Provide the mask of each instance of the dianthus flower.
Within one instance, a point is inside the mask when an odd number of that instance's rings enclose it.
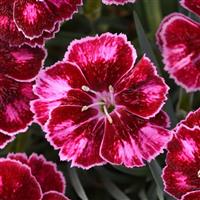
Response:
[[[67,1],[63,0],[39,0],[41,1],[33,0],[9,0],[5,1],[0,0],[0,38],[1,40],[9,42],[10,45],[18,46],[24,44],[28,44],[33,46],[38,45],[43,45],[46,40],[54,37],[54,33],[58,31],[62,21],[71,19],[74,13],[77,12],[78,8],[82,3],[82,0],[71,0]]]
[[[73,41],[66,52],[64,60],[42,71],[39,75],[34,88],[35,94],[39,96],[39,99],[32,101],[32,109],[35,114],[35,121],[42,125],[47,132],[46,137],[55,148],[60,150],[60,156],[61,160],[71,160],[73,166],[78,166],[87,169],[96,165],[102,165],[107,162],[115,164],[123,164],[128,167],[139,166],[145,165],[145,161],[149,161],[162,152],[163,149],[171,137],[170,132],[165,129],[168,124],[168,119],[166,114],[160,111],[165,101],[168,88],[163,79],[157,74],[156,69],[149,59],[145,56],[134,66],[137,57],[135,49],[123,34],[118,35],[114,34],[106,33],[100,36],[92,37],[87,37],[83,39]]]
[[[64,196],[65,188],[65,181],[64,177],[62,173],[58,171],[55,164],[51,162],[46,160],[42,155],[38,156],[37,154],[33,154],[28,158],[25,154],[18,153],[14,154],[10,154],[5,158],[0,158],[0,200],[16,200],[20,199],[21,200],[25,199],[32,200],[69,200]]]
[[[162,22],[158,30],[157,35],[157,41],[160,47],[163,56],[163,60],[165,64],[165,69],[170,75],[170,77],[174,79],[176,83],[184,88],[188,91],[195,91],[200,89],[200,68],[199,70],[200,62],[200,42],[199,38],[200,32],[200,24],[181,14],[177,13],[173,13],[165,18]],[[188,1],[186,0],[181,2],[186,7],[199,13],[198,11],[200,7],[200,1],[190,0]]]
[[[174,196],[175,198],[183,200],[195,200],[200,198],[200,181],[199,183],[200,175],[200,117],[200,108],[197,111],[189,113],[185,120],[182,121],[175,129],[175,133],[173,137],[172,141],[169,142],[167,150],[168,150],[166,162],[166,167],[164,168],[163,175],[164,183],[165,187],[165,191]]]
[[[31,124],[33,119],[33,114],[30,110],[29,102],[36,98],[32,91],[33,81],[36,76],[43,65],[43,61],[45,57],[45,50],[41,48],[32,48],[28,46],[23,46],[19,48],[10,47],[4,42],[0,41],[0,148],[3,148],[8,142],[13,140],[15,135],[20,132],[26,131],[29,124]]]

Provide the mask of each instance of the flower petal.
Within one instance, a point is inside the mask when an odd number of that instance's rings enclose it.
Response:
[[[62,173],[58,171],[56,165],[52,162],[46,160],[42,155],[38,155],[34,153],[28,158],[25,153],[9,153],[7,157],[13,160],[16,160],[26,165],[31,169],[31,173],[33,174],[40,185],[43,192],[54,191],[64,193],[66,182],[65,184],[65,179]]]
[[[40,185],[42,189],[43,193],[46,192],[51,191],[51,190],[59,192],[64,193],[65,189],[65,185],[66,185],[64,177],[62,173],[58,171],[56,166],[55,164],[51,162],[46,160],[42,155],[39,156],[35,154],[32,154],[29,158],[28,164],[31,169],[32,174],[35,176]]]
[[[107,161],[114,164],[123,164],[127,167],[140,167],[145,165],[144,161],[150,161],[162,152],[166,145],[171,139],[171,132],[157,125],[151,124],[151,122],[135,116],[125,110],[119,110],[114,113],[110,114],[113,120],[112,124],[106,122],[105,132],[101,148],[101,156]]]
[[[133,66],[137,56],[134,47],[127,40],[126,36],[122,34],[116,35],[118,34],[105,33],[100,36],[92,37],[87,37],[83,39],[73,41],[70,45],[64,59],[72,62],[77,64],[81,69],[92,89],[96,91],[100,91],[107,90],[110,85],[114,86],[118,79]]]
[[[70,200],[62,194],[54,191],[50,191],[50,192],[45,193],[42,199],[43,200]]]
[[[9,199],[10,200],[23,199],[36,200],[40,200],[42,197],[41,190],[39,185],[35,178],[31,173],[30,169],[25,165],[17,161],[12,160],[8,159],[0,159],[0,180],[1,184],[0,189],[0,198],[1,200],[5,200]]]
[[[195,111],[190,112],[187,116],[186,119],[182,120],[180,123],[180,124],[184,124],[190,128],[196,127],[194,126],[200,127],[200,108]]]
[[[36,84],[34,89],[34,93],[40,97],[42,99],[46,99],[53,100],[62,98],[67,96],[66,95],[67,91],[68,91],[73,88],[77,88],[82,89],[80,88],[84,85],[88,85],[87,80],[86,82],[85,78],[80,70],[75,64],[67,62],[59,62],[57,63],[51,67],[44,70],[40,73],[37,80],[36,79]]]
[[[83,112],[81,111],[82,107],[80,106],[65,106],[63,107],[59,107],[55,109],[51,112],[51,117],[47,125],[48,132],[46,136],[48,140],[56,149],[60,149],[60,156],[61,160],[72,160],[72,166],[76,166],[81,167],[88,170],[91,166],[101,165],[105,163],[101,158],[99,154],[100,145],[102,140],[104,127],[103,119],[98,119],[98,114],[97,110],[92,108],[88,110]]]
[[[15,22],[20,30],[22,30],[25,35],[30,38],[33,38],[41,36],[44,31],[49,31],[51,32],[54,28],[56,23],[65,19],[67,20],[72,18],[73,14],[78,11],[78,6],[82,5],[82,0],[67,0],[69,1],[61,0],[60,1],[54,0],[46,0],[42,1],[28,0],[16,0],[14,6],[14,16]]]
[[[0,149],[3,149],[8,143],[12,142],[15,138],[16,137],[12,136],[13,137],[6,135],[2,133],[0,133]]]
[[[103,4],[104,3],[108,5],[114,4],[117,5],[123,5],[127,3],[133,3],[136,1],[134,0],[103,0]]]
[[[20,46],[24,44],[28,44],[29,45],[34,46],[38,45],[43,46],[46,40],[51,38],[54,37],[54,33],[58,32],[58,31],[60,27],[60,23],[56,23],[54,29],[51,29],[53,30],[49,32],[45,31],[43,33],[40,37],[32,39],[30,39],[26,38],[22,32],[18,30],[13,18],[13,5],[14,1],[4,1],[6,2],[2,2],[0,8],[0,40],[1,40],[8,43],[12,46]]]
[[[164,128],[169,128],[171,124],[170,121],[170,119],[167,113],[161,110],[155,117],[149,119],[152,124],[160,126]]]
[[[31,124],[33,119],[33,114],[30,110],[30,107],[29,102],[35,98],[35,96],[32,92],[32,83],[27,83],[17,82],[0,74],[0,132],[11,135],[17,134],[18,132],[22,132],[26,130],[29,124]]]
[[[44,49],[38,47],[34,48],[24,45],[26,46],[18,47],[8,47],[10,46],[3,42],[0,42],[0,59],[1,65],[0,72],[13,78],[16,80],[25,81],[31,81],[37,75],[43,64],[43,62],[46,56],[46,51],[45,53]]]
[[[192,192],[190,192],[183,196],[184,197],[180,200],[199,200],[200,198],[200,190]]]
[[[143,118],[148,118],[154,116],[160,111],[164,103],[168,91],[168,87],[162,78],[158,76],[155,67],[145,55],[134,68],[128,72],[124,76],[116,86],[115,89],[117,93],[115,99],[117,105],[121,105],[127,109],[127,110],[136,115]]]
[[[179,199],[188,192],[196,190],[200,188],[199,176],[200,164],[200,158],[199,154],[200,150],[200,129],[196,127],[192,129],[187,127],[183,125],[179,125],[181,126],[177,128],[176,133],[171,141],[168,145],[167,164],[163,172],[163,178],[165,186],[165,190],[169,193],[175,197]]]
[[[180,2],[182,6],[191,11],[195,13],[200,16],[200,0],[181,0],[181,2]]]
[[[195,22],[181,14],[174,13],[166,17],[161,24],[159,29],[157,33],[158,43],[160,43],[162,53],[164,60],[165,66],[165,70],[169,72],[170,76],[174,79],[177,84],[183,87],[188,91],[195,91],[200,89],[200,69],[199,71],[200,59],[199,55],[200,49],[200,42],[199,38],[200,32],[200,24]]]

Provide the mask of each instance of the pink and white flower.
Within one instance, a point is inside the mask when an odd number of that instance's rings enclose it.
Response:
[[[166,99],[168,88],[163,79],[157,74],[156,69],[149,59],[145,56],[134,66],[137,57],[135,49],[123,34],[118,35],[114,34],[106,33],[99,36],[86,38],[73,41],[70,45],[63,61],[57,63],[51,67],[44,70],[39,74],[34,90],[35,94],[40,98],[31,102],[32,106],[32,110],[35,114],[35,121],[44,127],[47,132],[46,137],[53,147],[60,150],[60,156],[61,160],[65,160],[72,161],[72,165],[88,169],[93,166],[105,164],[107,162],[114,164],[123,164],[128,167],[139,166],[145,165],[145,161],[149,161],[162,152],[168,142],[171,138],[171,133],[165,129],[168,124],[168,120],[167,115],[160,111]],[[157,113],[160,117],[156,117]]]
[[[40,45],[44,45],[45,41],[53,37],[55,33],[59,31],[59,28],[62,21],[71,19],[74,13],[77,12],[78,8],[82,3],[82,0],[70,0],[66,2],[65,0],[55,1],[57,0],[44,0],[40,1],[34,0],[11,0],[7,1],[0,1],[0,39],[7,42],[13,46],[17,46],[25,44],[28,44],[32,46]]]
[[[18,153],[16,154],[9,154],[6,159],[2,158],[0,160],[0,196],[1,200],[8,200],[6,199],[13,200],[19,199],[42,200],[69,200],[64,196],[65,186],[65,181],[64,177],[62,173],[58,171],[55,164],[51,162],[46,160],[43,156],[39,156],[33,153],[29,158],[24,154]]]
[[[43,65],[43,61],[46,57],[46,53],[44,49],[40,48],[32,48],[28,46],[23,46],[19,48],[10,47],[4,42],[0,41],[0,148],[3,148],[8,142],[12,141],[17,133],[26,131],[28,127],[33,121],[33,114],[30,110],[30,101],[36,98],[32,91],[33,81]]]
[[[167,16],[162,22],[157,32],[157,41],[163,56],[163,61],[165,65],[165,69],[170,75],[170,77],[174,79],[176,83],[184,88],[189,92],[192,91],[196,91],[200,89],[200,72],[199,68],[200,64],[200,42],[199,38],[200,32],[200,24],[181,14],[177,13],[172,14]],[[200,1],[190,0],[191,1],[183,0],[181,4],[187,6],[192,9],[196,8],[198,10],[200,5]]]
[[[172,141],[169,142],[168,146],[168,150],[166,162],[166,166],[163,172],[163,178],[165,187],[165,191],[173,196],[178,199],[184,200],[188,200],[193,199],[191,200],[199,199],[200,195],[200,184],[199,180],[200,176],[200,133],[200,123],[199,119],[200,113],[200,108],[198,110],[189,114],[175,129],[175,133],[173,137]]]

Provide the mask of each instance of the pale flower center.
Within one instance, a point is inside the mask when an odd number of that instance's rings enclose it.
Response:
[[[111,122],[111,125],[113,121],[110,114],[115,108],[114,95],[114,88],[110,85],[108,89],[108,91],[101,92],[97,92],[91,89],[87,86],[83,85],[82,88],[82,90],[86,92],[90,92],[96,95],[96,98],[92,101],[95,102],[91,104],[86,106],[86,105],[82,107],[82,113],[90,108],[95,107],[99,108],[97,109],[106,116],[110,124]]]

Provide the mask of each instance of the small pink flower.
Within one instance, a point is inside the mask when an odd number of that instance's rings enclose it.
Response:
[[[78,6],[82,5],[82,0],[71,0],[67,1],[63,0],[58,1],[56,0],[46,0],[42,1],[32,0],[11,0],[0,2],[0,21],[1,19],[0,28],[0,39],[4,41],[9,42],[10,45],[14,46],[18,46],[24,44],[28,44],[32,46],[39,45],[43,45],[46,40],[54,37],[54,34],[59,31],[59,28],[62,21],[71,19],[73,14],[78,11]]]
[[[53,197],[55,197],[54,200],[69,200],[64,196],[65,186],[65,181],[64,177],[61,172],[57,171],[56,165],[51,162],[46,160],[43,156],[39,156],[33,153],[29,158],[24,154],[18,153],[16,154],[9,154],[6,159],[0,158],[0,199],[3,200],[29,199],[32,200],[53,200]]]
[[[181,0],[181,2],[180,2],[182,6],[191,11],[199,15],[200,15],[200,0]]]
[[[200,186],[200,181],[199,183],[200,175],[200,129],[199,127],[200,123],[199,119],[200,113],[200,109],[190,113],[184,121],[183,121],[176,127],[174,136],[171,142],[169,142],[168,147],[167,159],[166,162],[167,164],[163,172],[163,177],[165,185],[165,191],[172,195],[178,199],[187,200],[191,199],[194,200],[192,197],[197,193],[191,193],[194,191],[199,190]]]
[[[199,70],[200,62],[200,42],[199,38],[200,32],[200,24],[181,14],[177,13],[173,13],[165,18],[162,22],[157,32],[157,41],[163,56],[163,60],[165,64],[165,69],[170,75],[170,77],[174,79],[176,83],[184,88],[188,91],[195,91],[200,89],[200,68]],[[193,4],[197,9],[200,5],[200,1],[195,1],[189,0],[191,1],[182,1],[182,4],[187,2],[199,2],[199,6],[197,4]]]
[[[127,3],[133,3],[137,0],[102,0],[103,2],[104,3],[109,5],[114,4],[119,5],[123,5]]]
[[[32,108],[35,114],[35,121],[44,127],[47,132],[46,138],[55,148],[60,150],[60,156],[61,160],[65,160],[72,161],[72,165],[88,169],[93,166],[105,164],[107,162],[115,164],[123,164],[128,167],[139,166],[145,165],[145,160],[149,161],[162,152],[163,149],[171,137],[171,133],[164,128],[168,125],[168,120],[167,115],[160,111],[165,101],[168,88],[163,79],[159,77],[154,66],[146,56],[145,56],[134,66],[137,55],[134,48],[123,34],[118,35],[107,33],[100,36],[86,38],[73,41],[70,45],[63,61],[57,63],[53,66],[44,70],[39,74],[34,91],[40,98],[31,102]]]
[[[4,42],[0,41],[0,148],[3,148],[8,142],[13,140],[15,135],[20,132],[26,131],[29,124],[31,124],[33,119],[33,114],[30,110],[30,101],[36,98],[32,91],[33,81],[41,68],[46,54],[45,50],[41,48],[32,48],[28,46],[23,46],[19,48],[10,47]]]

